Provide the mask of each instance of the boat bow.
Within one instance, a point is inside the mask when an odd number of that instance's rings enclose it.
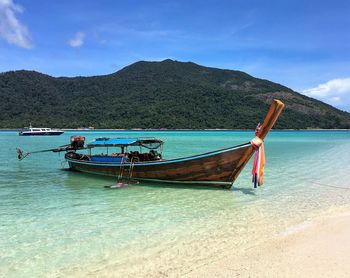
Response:
[[[268,133],[272,128],[280,115],[285,105],[280,100],[274,99],[270,106],[270,107],[262,125],[258,126],[255,135],[257,141],[263,142]],[[249,148],[247,148],[245,152],[232,172],[230,179],[231,179],[232,183],[235,181],[238,176],[252,156],[255,151],[256,145],[255,147],[253,143]]]

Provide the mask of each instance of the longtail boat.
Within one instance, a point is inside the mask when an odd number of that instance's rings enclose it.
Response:
[[[284,106],[282,102],[278,100],[273,100],[263,124],[258,127],[256,131],[255,136],[250,142],[218,150],[180,158],[166,160],[162,158],[162,152],[163,141],[156,138],[100,138],[86,145],[82,136],[72,136],[70,144],[57,149],[45,150],[57,152],[62,151],[66,151],[65,158],[68,163],[71,170],[88,173],[109,176],[118,177],[118,180],[123,179],[168,183],[199,184],[204,184],[216,186],[231,187],[233,183],[254,153],[258,153],[266,136],[278,118]],[[119,152],[104,155],[91,153],[101,147],[111,150],[118,148]],[[148,152],[128,151],[133,147],[140,147],[140,150],[146,148]],[[18,158],[22,159],[30,153],[25,154],[18,148]],[[258,155],[255,159],[256,164],[260,164]],[[78,152],[83,149],[89,151],[86,153]],[[255,180],[259,177],[255,175]]]

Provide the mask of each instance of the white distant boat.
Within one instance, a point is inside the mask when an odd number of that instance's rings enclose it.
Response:
[[[19,132],[19,135],[22,136],[47,136],[60,135],[64,133],[64,131],[63,130],[47,128],[33,128],[30,124],[29,128],[25,128]]]

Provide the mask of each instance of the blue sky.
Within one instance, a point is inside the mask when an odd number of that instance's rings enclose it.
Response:
[[[221,68],[242,70],[254,76],[267,79],[287,86],[297,91],[322,100],[344,110],[350,111],[350,0],[318,1],[313,0],[305,1],[234,1],[110,1],[66,1],[0,0],[0,71],[23,69],[34,70],[56,76],[98,75],[111,73],[139,60],[161,60],[169,58],[181,61],[192,61],[202,65]]]

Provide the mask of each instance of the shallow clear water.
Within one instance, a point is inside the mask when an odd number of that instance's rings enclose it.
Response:
[[[185,273],[206,262],[214,261],[228,253],[238,253],[299,223],[333,211],[348,209],[350,202],[350,184],[348,176],[350,169],[350,131],[301,131],[271,132],[265,142],[267,164],[264,186],[253,190],[250,176],[251,164],[247,165],[230,191],[205,188],[184,188],[146,184],[133,185],[123,189],[109,190],[102,187],[115,183],[113,179],[60,170],[67,165],[63,162],[63,154],[48,153],[33,155],[20,162],[16,158],[15,148],[19,146],[28,151],[54,147],[68,143],[72,134],[84,134],[88,141],[97,137],[142,136],[156,136],[166,141],[164,156],[170,158],[203,152],[246,142],[253,136],[252,132],[221,131],[97,132],[68,132],[58,137],[20,137],[14,132],[0,132],[1,159],[0,170],[0,277],[23,277],[110,276],[157,276],[178,271]]]

